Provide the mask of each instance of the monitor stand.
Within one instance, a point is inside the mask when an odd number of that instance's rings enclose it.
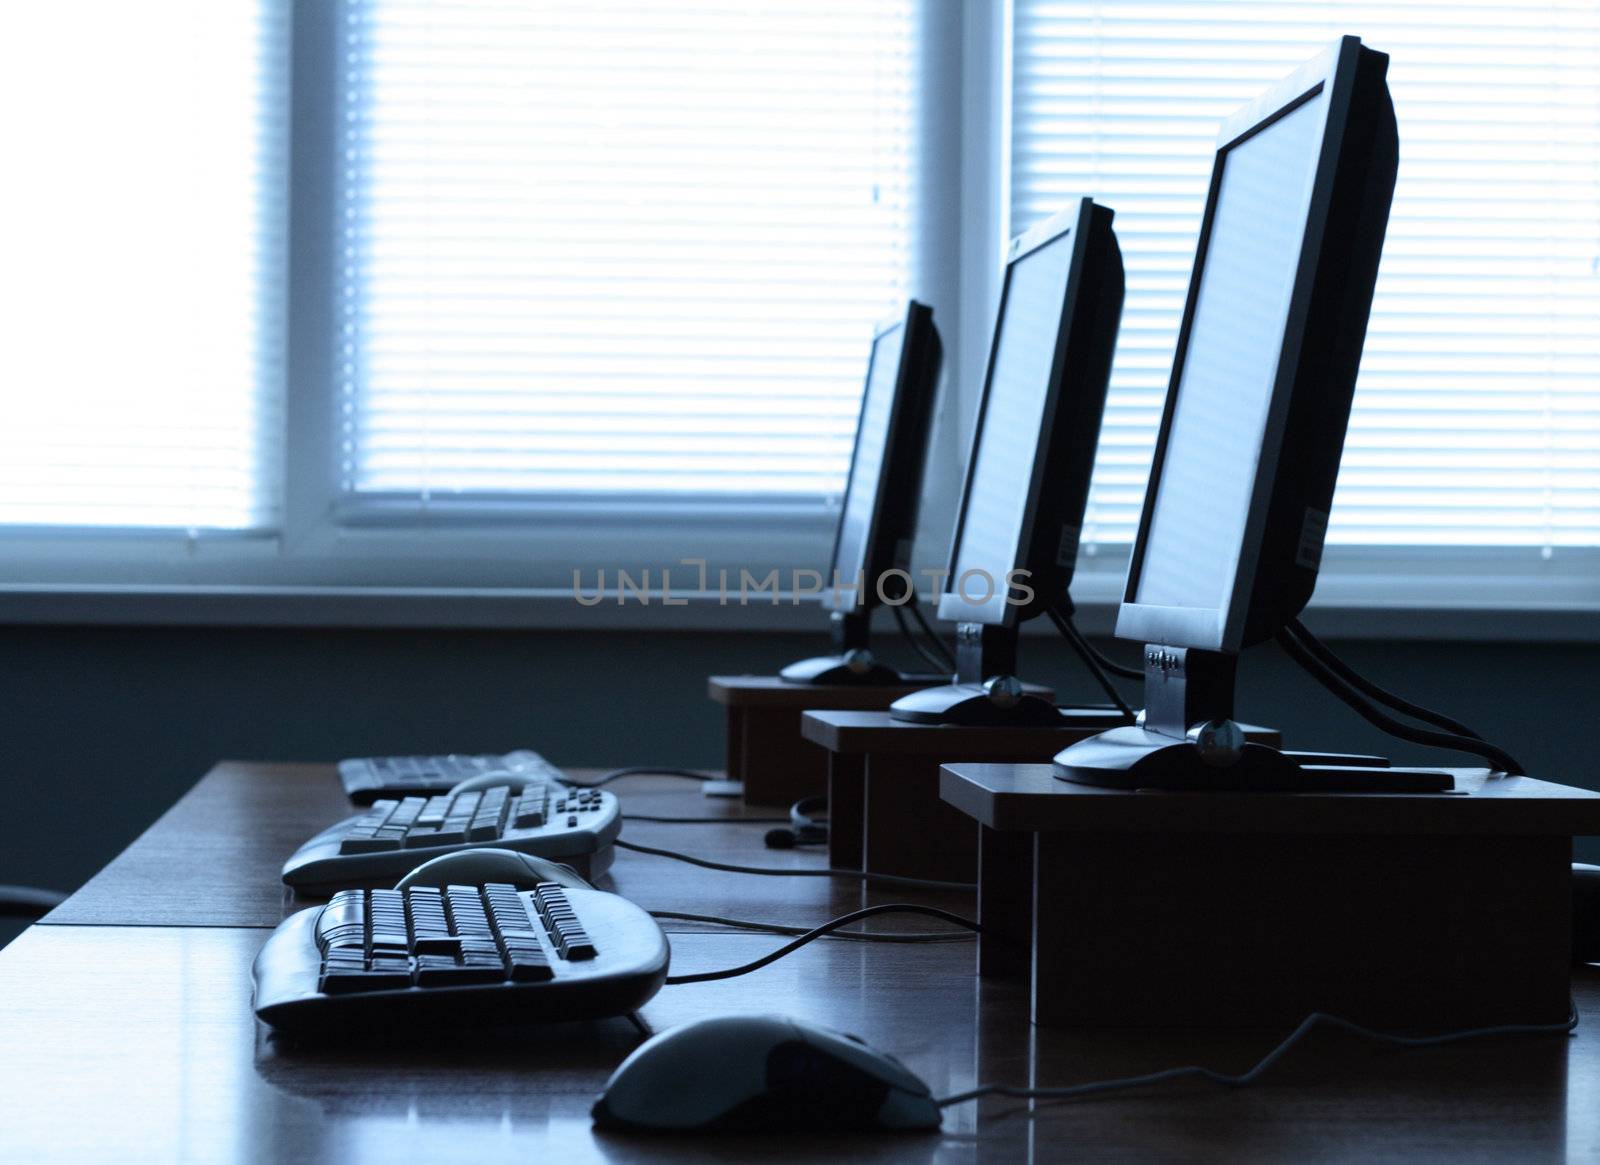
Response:
[[[1108,728],[1125,722],[1123,715],[1111,705],[1059,708],[1046,695],[1049,689],[1021,682],[1015,676],[1017,649],[1017,628],[963,622],[957,626],[957,671],[954,683],[913,692],[895,701],[890,707],[890,717],[901,722],[923,724],[945,724],[969,727],[1047,727]]]
[[[1385,758],[1350,754],[1290,752],[1247,741],[1233,717],[1237,656],[1192,649],[1147,645],[1145,649],[1145,710],[1138,725],[1118,727],[1067,747],[1053,758],[1055,777],[1075,783],[1111,788],[1187,791],[1441,793],[1454,789],[1452,775],[1436,770],[1392,768]]]
[[[855,610],[847,612],[836,611],[831,614],[831,638],[838,651],[832,655],[810,658],[786,665],[779,673],[781,679],[790,683],[829,686],[894,686],[914,682],[913,678],[875,660],[869,648],[870,610]]]

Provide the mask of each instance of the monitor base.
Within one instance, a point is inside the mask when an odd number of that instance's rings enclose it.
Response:
[[[779,677],[789,683],[828,686],[899,686],[916,680],[887,665],[859,658],[863,653],[848,654],[814,657],[789,664],[779,672]]]
[[[1007,707],[997,703],[982,684],[958,683],[925,689],[903,696],[890,705],[890,718],[906,723],[971,727],[1073,727],[1091,730],[1125,724],[1125,717],[1113,706],[1058,707],[1048,698],[1049,690],[1036,685],[1023,685],[1022,694]]]
[[[1074,744],[1056,755],[1053,762],[1055,778],[1079,784],[1118,789],[1144,789],[1168,791],[1366,793],[1449,793],[1456,784],[1449,773],[1433,770],[1390,767],[1384,758],[1344,754],[1288,752],[1246,741],[1230,763],[1207,762],[1198,744],[1133,726],[1122,726]]]

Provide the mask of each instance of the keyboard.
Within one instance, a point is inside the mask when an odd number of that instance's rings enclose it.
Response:
[[[379,799],[361,814],[340,822],[305,842],[283,866],[282,881],[298,891],[316,896],[348,888],[387,887],[427,860],[466,848],[489,846],[517,850],[572,866],[584,879],[593,880],[609,868],[622,821],[617,800],[611,793],[536,782],[525,785],[519,794],[504,786],[436,796]]]
[[[368,805],[379,799],[445,793],[463,780],[490,772],[507,771],[536,775],[552,783],[565,782],[566,774],[532,750],[517,750],[506,754],[414,756],[398,756],[348,759],[339,762],[339,775],[346,793],[355,804]]]
[[[522,892],[507,884],[340,891],[323,908],[301,911],[280,924],[259,952],[253,967],[255,1012],[270,1027],[294,1034],[317,1034],[360,1029],[404,1031],[625,1015],[646,1003],[663,984],[669,961],[669,945],[658,924],[644,910],[619,895],[546,883]]]

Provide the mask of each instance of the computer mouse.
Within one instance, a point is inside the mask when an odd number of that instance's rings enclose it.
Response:
[[[940,1112],[926,1084],[892,1057],[853,1037],[779,1016],[732,1016],[699,1020],[657,1035],[640,1046],[615,1071],[591,1111],[597,1128],[646,1132],[887,1130],[891,1131],[934,1131],[940,1127]]]
[[[1573,879],[1573,916],[1572,955],[1574,964],[1600,962],[1600,866],[1574,862],[1572,867]]]
[[[447,795],[453,797],[462,793],[504,786],[515,792],[521,792],[527,784],[550,784],[547,777],[535,771],[520,771],[509,769],[498,769],[466,778],[452,786]]]
[[[519,890],[532,889],[543,883],[554,883],[569,888],[592,889],[591,885],[568,866],[510,849],[486,847],[445,854],[419,865],[396,883],[395,890],[415,886],[481,885],[488,883],[507,883]]]

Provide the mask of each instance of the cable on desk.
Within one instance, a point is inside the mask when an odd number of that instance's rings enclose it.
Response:
[[[1083,648],[1106,672],[1120,677],[1141,682],[1146,678],[1143,670],[1137,667],[1116,662],[1095,647],[1081,631],[1077,628],[1070,609],[1061,611],[1058,607],[1056,612],[1074,637],[1082,644]]]
[[[761,824],[765,825],[782,824],[786,825],[790,823],[789,817],[680,817],[624,813],[623,820],[654,823],[689,824]]]
[[[1509,775],[1521,775],[1525,770],[1511,755],[1494,745],[1472,737],[1420,728],[1394,719],[1370,701],[1316,656],[1286,628],[1278,633],[1277,641],[1289,656],[1329,691],[1369,723],[1396,738],[1419,744],[1459,751],[1487,759],[1497,769]]]
[[[1343,680],[1366,696],[1396,711],[1435,726],[1445,731],[1473,739],[1484,740],[1481,735],[1457,720],[1414,703],[1383,688],[1362,676],[1342,660],[1296,617],[1285,624],[1288,630],[1308,652],[1315,656]]]
[[[674,911],[650,911],[653,918],[694,922],[756,932],[794,936],[808,934],[812,928]],[[962,942],[971,941],[974,935],[963,930],[927,932],[881,932],[837,931],[826,936],[836,939],[869,942],[900,943]]]
[[[954,672],[953,661],[943,658],[917,637],[906,618],[905,609],[897,604],[891,608],[902,636],[914,651],[931,667],[937,672]],[[943,643],[935,639],[939,651],[943,651],[944,647]]]
[[[612,843],[619,849],[672,859],[703,868],[721,871],[766,876],[830,877],[855,880],[868,884],[923,889],[975,892],[976,884],[914,878],[902,876],[833,868],[813,869],[793,869],[745,866],[719,862],[675,851],[629,842],[619,838]]]
[[[808,944],[854,922],[880,914],[897,912],[920,914],[938,918],[979,933],[980,928],[977,922],[938,908],[911,904],[883,904],[862,909],[831,920],[803,934],[764,956],[744,965],[723,970],[666,977],[665,985],[678,985],[729,979],[754,972],[782,958]]]
[[[938,652],[947,662],[949,671],[956,671],[956,653],[931,625],[922,610],[920,603],[914,601],[910,607],[911,615],[927,637],[936,647]]]
[[[1139,1075],[1060,1087],[1031,1088],[990,1083],[934,1101],[941,1108],[992,1095],[1024,1100],[1067,1099],[1153,1085],[1190,1077],[1199,1077],[1227,1087],[1243,1087],[1254,1083],[1319,1025],[1328,1025],[1369,1039],[1404,1047],[1429,1047],[1491,1036],[1569,1034],[1579,1025],[1578,1011],[1573,1001],[1566,1022],[1549,1024],[1506,1024],[1426,1036],[1407,1036],[1378,1031],[1339,1017],[1319,1012],[1310,1013],[1289,1035],[1243,1074],[1228,1074],[1198,1065],[1180,1066]]]
[[[1112,702],[1131,724],[1137,720],[1135,712],[1118,691],[1102,666],[1097,654],[1066,616],[1054,607],[1046,609],[1048,616],[1103,689]]]
[[[58,891],[8,884],[0,886],[0,917],[22,918],[31,920],[40,918],[65,901],[67,895]]]
[[[627,776],[646,775],[676,777],[704,782],[723,779],[713,775],[684,768],[645,766],[632,766],[609,771],[592,781],[579,781],[568,778],[563,783],[578,788],[597,788]]]

